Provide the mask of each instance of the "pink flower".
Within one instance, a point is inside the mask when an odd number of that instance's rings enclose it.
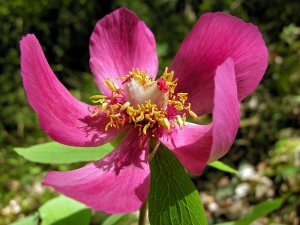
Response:
[[[99,146],[111,141],[126,131],[126,135],[115,149],[102,159],[76,170],[65,172],[49,172],[42,183],[66,195],[84,203],[93,209],[110,213],[123,213],[137,210],[147,198],[150,180],[149,158],[154,154],[149,153],[150,143],[156,148],[161,143],[167,146],[175,155],[188,171],[199,175],[206,164],[223,156],[229,149],[235,138],[240,121],[239,103],[256,88],[266,70],[268,54],[264,41],[256,26],[245,23],[241,20],[223,13],[206,13],[198,21],[181,45],[173,61],[162,77],[155,81],[158,65],[154,38],[152,33],[138,17],[123,7],[106,16],[97,23],[91,37],[90,46],[90,65],[95,81],[103,95],[91,96],[96,105],[92,106],[79,101],[72,96],[56,77],[48,64],[38,41],[34,35],[29,34],[21,40],[21,73],[26,94],[31,105],[38,115],[40,124],[46,133],[55,141],[72,146]],[[212,112],[212,123],[207,125],[186,122],[186,117],[196,117]]]

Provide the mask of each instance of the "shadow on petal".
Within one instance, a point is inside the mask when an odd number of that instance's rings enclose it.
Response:
[[[149,190],[147,190],[146,192],[145,187],[149,187],[150,183],[150,173],[144,180],[141,184],[134,189],[134,192],[139,199],[143,202],[147,199],[148,193]]]
[[[104,171],[109,171],[114,172],[118,176],[123,168],[128,166],[133,165],[138,168],[143,169],[143,164],[148,164],[148,154],[149,150],[148,137],[147,135],[143,135],[136,138],[138,134],[137,133],[137,129],[131,128],[125,137],[113,152],[112,152],[106,157],[101,160],[94,162],[95,167],[100,168]],[[142,146],[140,146],[140,142],[143,142]]]
[[[90,111],[90,115],[86,116],[82,118],[77,119],[86,125],[77,128],[80,129],[84,132],[86,133],[86,137],[90,137],[88,139],[89,141],[85,143],[85,146],[98,146],[104,144],[113,140],[114,139],[124,131],[130,127],[126,124],[122,127],[118,128],[110,127],[106,130],[105,130],[107,123],[108,125],[109,120],[107,116],[107,112],[105,111],[95,116],[90,116],[95,112],[95,108],[94,106],[90,106],[88,110]]]
[[[135,211],[139,209],[146,199],[150,188],[150,171],[148,159],[149,146],[148,142],[143,140],[148,140],[148,136],[138,136],[138,130],[132,127],[116,149],[104,158],[93,163],[90,163],[80,169],[64,172],[49,172],[43,181],[43,185],[51,186],[60,192],[83,203],[97,211],[103,211],[107,213],[125,213]],[[140,147],[140,140],[144,141]]]
[[[190,123],[186,123],[186,125],[181,131],[176,124],[176,129],[169,133],[167,133],[162,137],[160,139],[161,142],[170,149],[187,170],[194,174],[199,175],[202,171],[206,164],[210,156],[212,143],[213,143],[212,132],[212,125],[202,125]]]

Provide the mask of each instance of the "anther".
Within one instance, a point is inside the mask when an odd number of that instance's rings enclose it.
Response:
[[[189,115],[195,119],[199,122],[200,122],[200,119],[198,117],[193,111],[189,110]]]
[[[121,106],[120,111],[121,112],[128,108],[130,106],[130,102],[127,102],[125,103]]]
[[[183,126],[183,123],[182,118],[178,115],[176,115],[177,123],[179,126],[181,130]]]
[[[140,115],[140,116],[137,117],[136,120],[138,122],[143,120],[144,118],[144,114],[143,111]]]
[[[147,132],[147,130],[150,125],[150,123],[149,123],[145,125],[143,129],[143,134],[146,134]]]

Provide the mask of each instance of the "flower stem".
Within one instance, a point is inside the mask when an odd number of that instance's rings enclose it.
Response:
[[[148,203],[147,198],[146,200],[141,207],[139,211],[139,221],[138,225],[146,225],[147,219],[147,208],[148,204],[146,203]]]

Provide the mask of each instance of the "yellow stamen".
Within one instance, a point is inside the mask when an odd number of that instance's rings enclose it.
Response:
[[[92,99],[99,99],[104,98],[105,100],[106,96],[102,95],[96,95],[89,97]]]
[[[186,115],[185,112],[182,116],[183,122],[183,126],[187,125],[186,124]]]
[[[188,98],[188,93],[175,93],[175,87],[176,89],[178,79],[173,80],[174,72],[169,73],[167,67],[161,77],[165,82],[167,93],[165,91],[162,99],[156,102],[155,98],[139,104],[135,103],[134,107],[130,102],[125,100],[126,93],[108,78],[103,83],[111,92],[111,96],[95,95],[90,97],[94,103],[99,104],[95,108],[92,116],[95,116],[104,111],[106,112],[109,121],[105,127],[106,132],[111,127],[119,129],[130,122],[135,128],[139,130],[139,136],[149,133],[153,135],[156,130],[163,127],[169,132],[173,128],[175,122],[182,130],[186,122],[186,112],[190,116],[199,121],[198,117],[191,109],[191,104],[186,102]],[[125,76],[117,78],[123,80],[122,84],[126,85],[127,82],[131,82],[133,78],[138,85],[142,85],[145,89],[155,87],[151,86],[157,83],[152,76],[148,76],[147,71],[135,70],[133,69]],[[141,140],[140,144],[141,148],[143,144]]]
[[[130,104],[131,103],[127,102],[125,103],[121,106],[120,111],[121,112],[128,108],[130,105]]]
[[[136,120],[138,122],[142,121],[144,118],[144,113],[141,113],[140,116],[137,117]]]
[[[193,112],[194,111],[189,110],[189,115],[199,122],[201,122],[197,115]]]
[[[112,82],[111,81],[109,77],[108,78],[104,83],[104,85],[108,87],[112,92],[119,90],[121,89],[117,86],[117,85]]]
[[[145,125],[143,129],[143,134],[146,134],[147,132],[147,130],[150,125],[149,123]]]
[[[178,115],[176,115],[176,119],[178,119],[176,121],[180,128],[181,130],[183,126],[183,121],[181,117]]]
[[[164,119],[160,119],[159,122],[162,126],[166,127],[166,128],[169,133],[171,126],[171,125],[168,119],[166,118],[162,118]]]

